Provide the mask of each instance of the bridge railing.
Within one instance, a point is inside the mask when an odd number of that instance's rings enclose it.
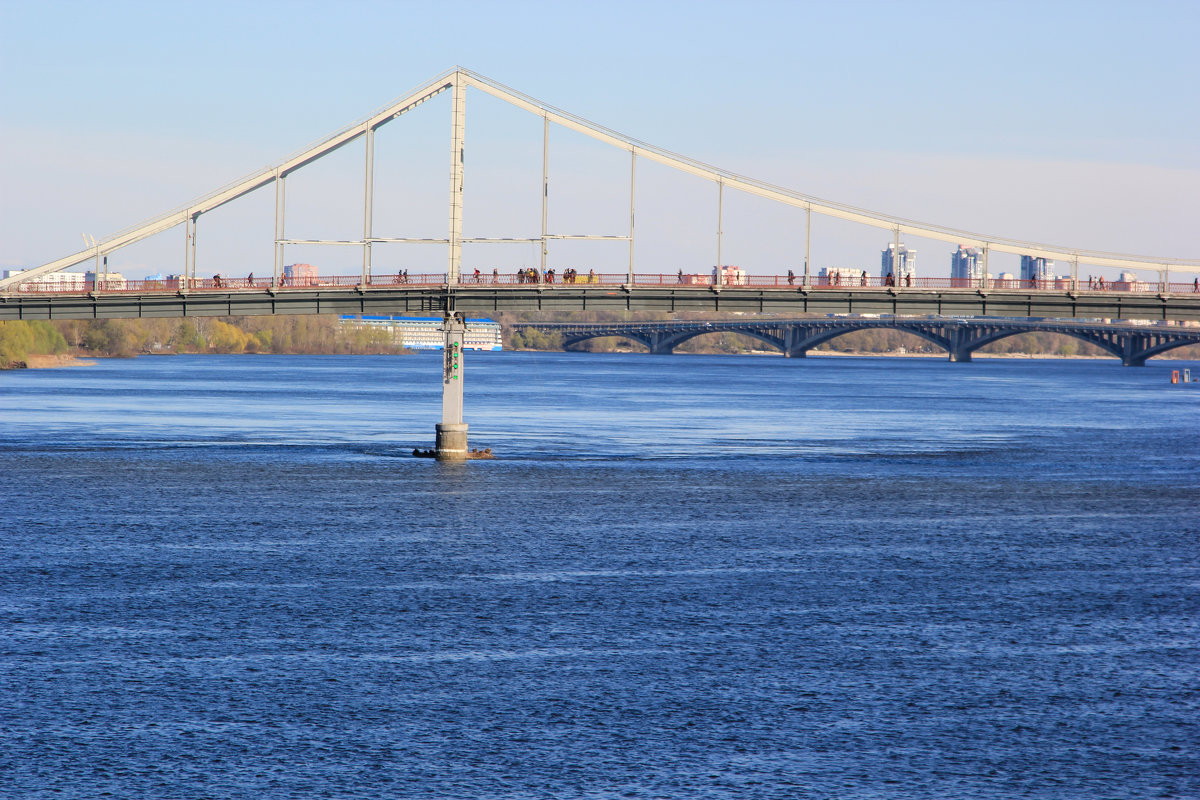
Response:
[[[361,274],[333,276],[307,275],[282,276],[277,280],[271,277],[225,277],[218,275],[206,278],[124,279],[57,281],[34,280],[14,286],[15,292],[31,294],[145,293],[188,291],[250,291],[368,287],[372,288],[421,287],[440,287],[447,283],[446,273],[410,273],[402,271],[368,275],[365,283]],[[628,273],[577,272],[573,277],[558,271],[552,278],[519,273],[481,272],[464,273],[457,284],[464,287],[585,286],[617,287],[629,284]],[[894,283],[883,276],[836,274],[812,277],[807,288],[814,291],[893,288],[970,290],[979,288],[979,280],[939,277],[906,277]],[[1200,293],[1200,277],[1188,282],[1110,281],[1096,278],[1079,282],[1079,292],[1168,292],[1178,294]],[[635,286],[692,288],[713,286],[712,275],[674,273],[640,273],[633,276]],[[745,275],[724,280],[722,289],[797,289],[803,285],[803,276]],[[1060,292],[1072,290],[1070,279],[1035,280],[1011,278],[991,278],[984,289]]]
[[[600,274],[593,271],[577,272],[574,276],[564,275],[562,270],[557,270],[553,276],[536,277],[518,272],[494,273],[481,271],[479,275],[464,273],[460,276],[459,285],[469,286],[482,285],[518,286],[529,285],[597,285],[619,286],[628,283],[627,273],[615,274]],[[443,273],[440,277],[440,282],[445,283],[446,277]],[[635,283],[640,276],[635,276]]]

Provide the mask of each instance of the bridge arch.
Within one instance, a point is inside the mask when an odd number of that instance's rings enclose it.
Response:
[[[647,338],[628,331],[609,331],[592,333],[565,335],[561,338],[561,343],[564,350],[570,349],[583,342],[596,339],[611,338],[626,340],[645,347],[649,352],[654,352],[654,344]]]
[[[716,323],[703,323],[681,329],[657,328],[650,326],[640,329],[615,327],[611,328],[598,327],[592,330],[572,331],[562,335],[562,346],[566,348],[588,340],[600,338],[623,338],[645,346],[652,354],[668,354],[673,352],[675,347],[691,339],[708,334],[735,333],[752,338],[786,354],[787,349],[782,338],[741,323],[726,324]]]
[[[1167,351],[1180,347],[1191,345],[1196,345],[1197,341],[1181,340],[1172,340],[1159,343],[1147,348],[1136,355],[1137,360],[1143,365],[1146,359],[1162,354]]]
[[[869,324],[857,323],[849,323],[832,328],[824,327],[803,331],[804,335],[792,346],[790,355],[797,357],[804,357],[807,351],[819,345],[847,334],[859,331],[884,329],[895,330],[914,335],[947,352],[953,360],[955,349],[950,339],[922,326],[907,325],[903,323],[873,323]]]
[[[973,338],[965,338],[961,346],[968,355],[989,344],[1014,336],[1030,333],[1046,332],[1067,335],[1101,348],[1113,356],[1125,360],[1125,348],[1122,342],[1109,340],[1104,333],[1064,328],[1051,330],[1011,329],[990,329]]]
[[[786,348],[784,343],[780,338],[749,327],[740,327],[736,325],[722,325],[714,323],[709,327],[687,330],[663,340],[665,345],[669,343],[669,349],[665,352],[671,352],[679,345],[685,342],[698,337],[711,334],[732,333],[742,335],[757,340],[786,355]]]

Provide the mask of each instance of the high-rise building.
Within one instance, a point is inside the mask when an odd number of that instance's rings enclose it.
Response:
[[[1021,261],[1020,279],[1024,281],[1035,281],[1039,283],[1054,281],[1054,261],[1039,257],[1023,255]]]
[[[901,243],[899,249],[898,268],[894,269],[897,281],[910,277],[915,277],[916,250],[911,250]],[[895,244],[889,244],[888,248],[882,252],[880,276],[885,278],[894,271],[893,257],[895,250]]]
[[[959,245],[957,251],[952,254],[951,277],[953,286],[967,286],[978,285],[980,280],[984,277],[984,266],[983,251],[979,248],[972,247],[968,248]]]

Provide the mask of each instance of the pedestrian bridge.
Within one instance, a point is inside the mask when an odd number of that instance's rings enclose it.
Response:
[[[458,310],[472,315],[532,311],[617,311],[704,312],[794,316],[809,314],[854,314],[1128,319],[1162,321],[1200,321],[1200,293],[1189,283],[1155,287],[1109,285],[1102,289],[1032,285],[1029,281],[983,288],[958,286],[946,278],[919,278],[910,286],[792,284],[785,276],[753,275],[734,285],[701,281],[679,284],[676,274],[580,274],[574,282],[521,282],[515,275],[486,275],[410,274],[309,276],[299,280],[282,277],[99,281],[51,286],[34,282],[0,286],[0,320],[24,320],[306,314],[440,314]]]
[[[302,313],[388,313],[609,308],[790,314],[843,313],[1036,316],[1166,320],[1200,319],[1200,259],[1114,253],[1083,247],[1064,247],[957,229],[825,200],[707,164],[616,132],[522,94],[475,73],[456,67],[308,148],[164,214],[88,244],[85,249],[0,278],[0,319],[32,319]],[[532,213],[497,227],[485,217],[464,226],[467,91],[531,113],[541,120],[540,220]],[[376,132],[430,106],[439,96],[448,100],[449,190],[446,196],[417,198],[423,205],[446,202],[446,236],[415,228],[412,219],[376,216]],[[648,162],[709,184],[714,213],[710,256],[678,263],[673,255],[637,256],[638,165]],[[551,228],[550,126],[592,139],[628,156],[628,202],[580,221],[589,231]],[[362,217],[336,238],[323,238],[287,219],[289,179],[351,144],[362,146],[363,162],[351,169],[362,178]],[[724,201],[732,191],[794,211],[775,254],[742,268],[729,266]],[[274,259],[235,264],[209,256],[197,245],[215,210],[248,209],[244,197],[274,189],[274,225],[258,215],[253,229],[264,244],[273,243]],[[880,274],[844,278],[840,273],[812,274],[813,216],[849,223],[876,242]],[[975,260],[960,276],[919,276],[900,255],[909,236],[971,251]],[[153,264],[162,280],[126,281],[120,269],[139,264],[133,244],[182,232],[177,255]],[[324,264],[287,264],[297,247],[306,253],[360,253],[362,266],[353,275]],[[446,248],[446,270],[424,267],[410,278],[406,253],[417,253],[429,246]],[[523,264],[536,280],[514,280],[512,255],[506,268],[497,268],[514,246],[536,250],[536,261]],[[1032,259],[1043,267],[1017,277],[1001,271],[996,257]],[[606,249],[607,262],[577,261],[577,247]],[[1122,272],[1119,280],[1090,279],[1093,271]],[[81,266],[91,271],[55,275]],[[614,245],[628,256],[611,257]],[[608,216],[619,210],[615,229]]]
[[[573,341],[618,334],[644,342],[653,352],[667,352],[687,338],[720,329],[746,333],[795,358],[825,340],[862,327],[883,325],[907,330],[945,349],[958,362],[989,341],[1026,330],[1058,330],[1097,344],[1131,365],[1190,340],[1191,332],[1170,326],[1111,328],[1076,324],[1018,329],[1016,325],[952,317],[1005,316],[1173,321],[1200,320],[1200,259],[1113,253],[1092,248],[1059,246],[964,230],[822,199],[698,161],[613,131],[457,67],[300,152],[161,215],[88,244],[84,249],[0,278],[0,320],[215,316],[282,314],[440,314],[444,320],[443,408],[434,450],[440,459],[468,458],[466,428],[462,420],[462,346],[466,316],[506,311],[601,310],[764,314],[761,322],[700,323],[563,331]],[[467,91],[504,102],[540,118],[541,138],[540,214],[515,215],[498,230],[485,218],[464,226]],[[419,205],[445,201],[446,235],[416,227],[408,217],[375,217],[376,133],[441,97],[448,101],[449,192],[440,198],[413,198]],[[638,166],[647,162],[702,181],[712,190],[711,255],[671,264],[637,255]],[[550,227],[550,131],[552,125],[618,150],[628,158],[628,205],[620,198],[615,228],[610,210],[586,215],[584,231]],[[362,178],[362,221],[326,234],[288,222],[288,181],[307,167],[352,144],[360,144],[363,162],[350,168]],[[793,213],[788,232],[803,230],[803,240],[743,268],[730,266],[725,239],[725,198],[732,192],[777,204]],[[274,221],[245,226],[273,245],[274,259],[234,265],[198,248],[213,213],[269,188],[274,192]],[[813,216],[851,224],[877,241],[880,275],[842,282],[840,273],[812,274]],[[946,277],[920,277],[902,256],[902,236],[928,240],[974,254],[972,264]],[[133,244],[167,234],[180,235],[176,258],[164,257],[153,266],[163,280],[126,281],[121,270],[139,265]],[[352,275],[329,264],[288,263],[298,247],[303,252],[357,252],[362,264]],[[397,249],[415,253],[430,245],[445,247],[445,269],[423,267],[424,276],[411,275]],[[928,320],[780,320],[771,314],[938,315]],[[494,251],[515,245],[538,252],[513,281],[514,257],[502,276]],[[576,244],[626,251],[609,267],[574,260]],[[996,255],[1042,265],[1018,277],[999,272]],[[1121,273],[1116,285],[1081,275]],[[1069,275],[1049,270],[1057,262]]]
[[[590,339],[618,336],[640,343],[654,354],[669,354],[680,344],[697,336],[726,332],[741,334],[758,340],[789,357],[804,357],[810,349],[845,334],[856,331],[883,328],[911,333],[947,352],[951,361],[966,362],[976,350],[1000,339],[1028,332],[1049,332],[1069,335],[1097,346],[1116,357],[1126,366],[1143,366],[1147,359],[1181,346],[1200,344],[1200,327],[1030,319],[892,318],[841,318],[729,320],[711,320],[629,323],[522,323],[512,326],[517,330],[534,330],[559,334],[566,348]]]

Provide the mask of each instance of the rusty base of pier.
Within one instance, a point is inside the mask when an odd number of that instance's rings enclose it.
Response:
[[[467,452],[465,456],[459,459],[443,459],[446,460],[471,460],[492,459],[496,457],[491,448],[485,448],[481,450],[474,449]],[[414,457],[425,458],[438,458],[438,452],[434,449],[429,449],[423,450],[419,448],[415,448],[412,453]]]

